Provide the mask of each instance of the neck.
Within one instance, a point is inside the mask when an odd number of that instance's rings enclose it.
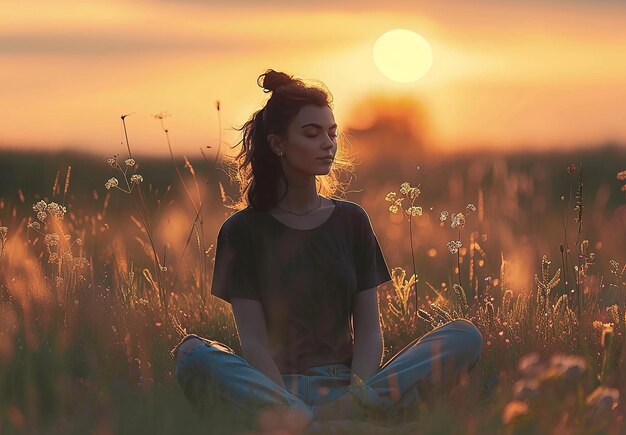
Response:
[[[295,212],[305,212],[319,206],[320,202],[320,198],[317,192],[317,189],[314,176],[307,184],[300,184],[290,181],[288,190],[286,190],[286,185],[280,179],[280,184],[278,190],[278,197],[283,198],[278,201],[277,206],[283,209]]]

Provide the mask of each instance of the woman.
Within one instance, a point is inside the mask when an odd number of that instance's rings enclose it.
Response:
[[[367,213],[357,203],[328,198],[338,187],[331,168],[338,155],[337,130],[328,93],[283,73],[267,69],[259,78],[265,91],[272,93],[264,108],[255,113],[243,127],[240,173],[242,197],[247,197],[248,203],[225,221],[219,231],[211,292],[215,296],[231,303],[242,349],[243,358],[216,341],[188,334],[174,350],[177,376],[185,395],[196,404],[209,384],[238,408],[253,415],[261,408],[281,406],[302,411],[306,423],[316,420],[348,419],[373,413],[398,411],[414,403],[420,396],[423,386],[455,378],[471,369],[479,358],[482,342],[481,334],[470,321],[458,320],[436,329],[411,343],[381,367],[383,344],[378,311],[377,286],[392,279]],[[317,175],[327,176],[318,185]]]

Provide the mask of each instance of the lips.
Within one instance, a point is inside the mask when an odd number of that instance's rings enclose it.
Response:
[[[328,156],[318,158],[321,160],[325,160],[332,161],[334,157],[335,156],[330,155]]]

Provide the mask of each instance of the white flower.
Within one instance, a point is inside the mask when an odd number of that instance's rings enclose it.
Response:
[[[107,161],[110,166],[115,167],[116,167],[117,163],[117,162],[116,158],[108,158]]]
[[[8,233],[8,228],[5,226],[0,226],[0,238],[4,239]]]
[[[448,242],[447,245],[448,248],[452,254],[456,254],[461,246],[462,246],[462,243],[459,241],[453,241],[455,240]]]
[[[136,163],[134,159],[130,158],[125,160],[125,165],[128,166],[134,166]]]
[[[73,267],[76,269],[81,269],[84,267],[89,265],[89,263],[86,258],[82,257],[77,257],[73,258]]]
[[[43,211],[39,211],[37,214],[37,218],[41,221],[43,222],[45,221],[47,217],[47,213]]]
[[[46,202],[42,200],[40,200],[34,205],[33,206],[33,211],[45,211],[47,206]]]
[[[412,216],[421,216],[423,211],[421,207],[413,206],[406,211]]]
[[[400,189],[400,193],[406,195],[411,187],[409,183],[408,182],[404,182],[403,184],[402,182]]]
[[[466,210],[469,212],[475,212],[476,210],[476,208],[474,204],[470,203],[468,205],[467,203]]]
[[[51,202],[47,207],[47,211],[51,217],[55,218],[56,219],[63,219],[64,216],[66,212],[66,207],[60,205],[54,202]]]
[[[105,188],[108,189],[110,189],[118,186],[119,182],[118,181],[115,177],[111,177],[105,184]]]
[[[411,200],[413,200],[422,193],[421,192],[417,187],[413,187],[409,189],[409,196]]]
[[[46,234],[44,237],[44,243],[48,246],[57,246],[60,239],[58,234],[56,233],[52,233],[50,234]]]
[[[451,228],[456,228],[457,226],[461,229],[463,229],[465,225],[465,218],[463,214],[461,213],[457,213],[459,214],[454,214],[452,215],[451,224]]]
[[[395,201],[396,196],[396,192],[390,192],[386,195],[385,200],[388,201]]]
[[[130,178],[131,183],[133,183],[137,184],[143,182],[143,178],[141,175],[137,174],[133,174]]]
[[[440,215],[440,221],[442,222],[446,221],[449,215],[450,214],[446,211],[442,211]]]
[[[38,221],[33,221],[28,223],[28,227],[31,228],[38,230],[42,227],[41,226]]]

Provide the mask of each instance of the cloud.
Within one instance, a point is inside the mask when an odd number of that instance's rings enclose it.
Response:
[[[250,49],[250,41],[226,39],[216,37],[202,39],[159,37],[153,35],[73,33],[61,34],[35,33],[33,34],[7,35],[0,35],[0,55],[40,55],[86,57],[103,56],[136,55],[152,55],[159,52],[168,53],[194,52],[203,53],[231,53],[236,51],[244,52]]]

